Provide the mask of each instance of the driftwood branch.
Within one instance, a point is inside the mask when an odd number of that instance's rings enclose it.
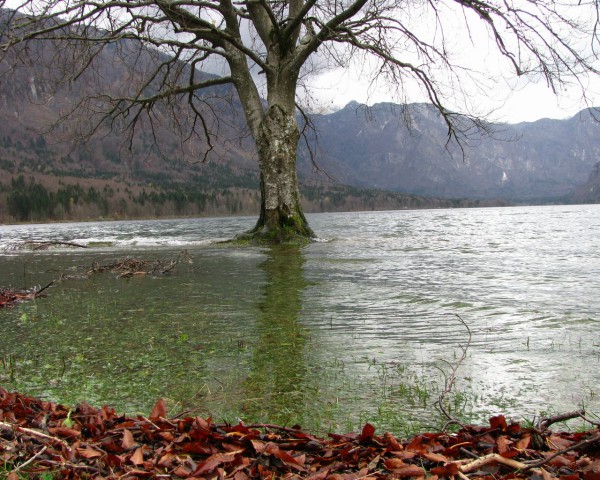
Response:
[[[440,370],[445,377],[444,388],[434,405],[448,420],[442,429],[442,430],[446,430],[450,424],[456,424],[462,426],[462,423],[451,415],[445,407],[444,403],[446,396],[452,392],[457,379],[458,370],[466,358],[468,350],[472,341],[472,333],[467,323],[457,314],[455,315],[466,329],[468,334],[467,344],[464,346],[460,345],[461,352],[462,352],[460,357],[454,364],[450,364],[450,371],[448,376],[440,367]]]
[[[0,307],[12,307],[18,302],[22,300],[27,300],[34,299],[42,295],[43,290],[44,291],[52,285],[53,285],[54,281],[52,281],[45,286],[38,289],[34,288],[29,290],[17,290],[10,288],[0,288]]]
[[[542,431],[546,430],[553,424],[576,418],[584,418],[585,410],[581,409],[582,410],[578,410],[540,419],[538,423],[538,429]]]
[[[66,441],[56,437],[51,436],[39,431],[29,428],[23,427],[9,423],[5,422],[0,422],[0,428],[6,428],[11,430],[14,432],[18,432],[27,434],[59,444],[66,448],[68,452],[71,452],[71,448]]]
[[[563,449],[557,451],[553,454],[545,458],[531,462],[525,463],[525,469],[531,469],[543,466],[550,461],[559,456],[574,450],[577,450],[586,446],[592,445],[600,440],[600,431],[583,440],[570,446]]]
[[[600,432],[593,434],[587,438],[570,446],[555,452],[551,455],[534,461],[522,462],[504,457],[497,453],[492,453],[478,458],[468,463],[464,464],[459,467],[459,476],[464,479],[462,475],[476,470],[486,465],[495,463],[504,465],[519,471],[527,471],[542,467],[557,457],[574,450],[578,450],[584,447],[592,445],[600,440]],[[569,416],[575,412],[569,412],[571,413],[560,415],[566,419],[575,418],[577,416]]]
[[[499,463],[518,470],[522,470],[527,468],[527,464],[518,461],[503,457],[502,455],[495,453],[490,454],[486,455],[460,467],[460,471],[463,473],[468,473],[472,471],[476,470],[483,466],[493,463]]]
[[[15,467],[14,471],[17,472],[33,462],[46,451],[48,447],[44,445],[44,447],[39,450],[41,451],[39,451],[28,460],[22,464],[21,464],[16,467]]]
[[[88,246],[72,242],[62,241],[41,241],[29,240],[27,241],[19,242],[11,244],[6,247],[7,250],[17,250],[25,248],[28,248],[33,251],[45,250],[51,247],[63,247],[84,248],[88,248]]]
[[[182,250],[175,259],[170,261],[156,260],[140,260],[131,258],[106,265],[100,265],[96,262],[87,268],[86,275],[90,275],[96,273],[108,272],[119,273],[118,278],[130,278],[135,276],[156,275],[161,275],[169,273],[180,263],[184,262],[188,263],[192,263],[192,259],[187,250]]]

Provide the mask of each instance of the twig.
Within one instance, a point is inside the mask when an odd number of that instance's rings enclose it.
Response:
[[[571,419],[580,417],[584,418],[585,410],[581,409],[582,410],[578,410],[541,419],[538,423],[538,428],[543,431],[553,424]]]
[[[44,462],[50,465],[54,465],[59,466],[63,469],[84,470],[106,476],[108,472],[99,468],[90,465],[80,464],[74,464],[69,462],[50,460],[44,460]]]
[[[48,288],[53,285],[54,281],[51,281],[51,282],[39,290],[35,291],[34,293],[34,297],[36,297],[40,295],[41,293],[42,292]]]
[[[528,468],[527,464],[510,459],[504,457],[499,454],[495,453],[491,453],[469,463],[459,467],[460,472],[465,473],[470,472],[490,463],[500,463],[502,464],[518,470],[522,470]]]
[[[463,473],[459,470],[457,473],[457,474],[461,480],[470,480],[469,477],[468,477]]]
[[[479,458],[476,454],[468,450],[463,447],[461,447],[460,450],[460,452],[467,456],[471,457],[476,459]]]
[[[597,427],[600,427],[600,422],[594,421],[585,415],[581,413],[580,417],[585,421]]]
[[[579,442],[556,452],[548,457],[525,464],[525,469],[531,469],[539,467],[547,463],[553,459],[570,451],[575,450],[580,448],[594,443],[600,440],[600,433],[599,433]]]
[[[17,466],[14,470],[16,472],[23,468],[34,461],[35,459],[41,455],[46,451],[48,447],[44,446],[41,450],[34,455],[28,460],[22,464]]]
[[[50,246],[67,246],[81,248],[89,248],[85,245],[72,242],[60,241],[26,241],[21,244],[24,245],[33,245],[33,251],[47,248]]]
[[[451,416],[444,406],[445,397],[451,392],[455,384],[457,377],[457,373],[459,368],[466,358],[468,350],[471,344],[472,338],[472,333],[467,323],[457,314],[455,315],[466,329],[468,334],[468,340],[466,346],[460,346],[462,353],[457,362],[453,365],[450,364],[450,375],[446,376],[444,371],[438,367],[442,372],[445,378],[444,389],[440,394],[437,401],[434,404],[449,421],[445,424],[444,429],[451,424],[456,424],[463,426],[461,422],[455,418]]]
[[[35,430],[4,422],[0,422],[0,427],[8,428],[16,432],[26,433],[35,436],[59,443],[65,447],[70,453],[71,449],[67,442],[59,438],[51,436]]]
[[[146,422],[150,424],[158,430],[160,431],[162,429],[158,426],[153,422],[149,419],[143,416],[140,416],[141,419]]]

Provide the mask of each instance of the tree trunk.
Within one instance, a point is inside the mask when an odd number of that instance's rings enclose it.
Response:
[[[267,111],[262,121],[256,138],[259,160],[261,195],[261,211],[256,227],[237,238],[249,239],[267,243],[306,242],[315,236],[304,215],[300,204],[296,166],[297,147],[299,138],[298,126],[293,114],[288,114],[278,105],[272,105]]]

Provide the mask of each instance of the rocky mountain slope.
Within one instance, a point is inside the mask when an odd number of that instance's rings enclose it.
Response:
[[[95,137],[85,138],[86,130],[96,119],[75,107],[80,99],[101,91],[114,95],[127,91],[137,71],[165,58],[151,51],[139,51],[139,45],[127,41],[103,50],[94,60],[94,67],[69,84],[63,81],[65,65],[55,62],[47,69],[42,60],[53,57],[59,46],[32,44],[26,58],[10,53],[0,61],[0,197],[24,185],[33,192],[38,184],[56,194],[73,184],[89,193],[72,198],[97,198],[97,191],[114,192],[106,198],[100,211],[128,214],[123,204],[140,203],[135,215],[147,212],[146,199],[167,202],[170,207],[153,210],[154,214],[196,214],[253,213],[258,206],[258,177],[254,147],[244,130],[244,122],[233,92],[227,87],[217,87],[202,97],[210,127],[215,134],[208,162],[201,161],[207,148],[206,138],[194,137],[181,142],[171,110],[160,104],[153,109],[154,128],[142,120],[133,136],[127,136],[127,119],[102,123]],[[587,182],[594,165],[600,160],[600,126],[589,109],[567,120],[545,120],[514,125],[489,125],[492,137],[469,133],[461,150],[454,142],[447,143],[447,130],[439,114],[428,104],[409,105],[379,104],[369,108],[353,102],[336,113],[312,116],[318,139],[313,144],[319,169],[315,169],[305,146],[300,148],[299,167],[305,206],[310,210],[368,209],[489,204],[497,199],[513,202],[597,201],[594,196],[569,195]],[[445,201],[440,198],[471,198],[477,201]],[[0,218],[7,209],[5,202],[0,202]],[[406,194],[375,192],[371,188]],[[77,114],[61,118],[75,108]],[[63,211],[70,208],[64,199]],[[181,207],[194,203],[194,208]]]
[[[600,161],[594,165],[586,183],[578,188],[569,196],[569,200],[575,203],[600,203]]]
[[[520,201],[555,200],[568,194],[585,182],[594,164],[600,160],[600,125],[594,117],[595,111],[585,110],[567,120],[544,120],[513,125],[489,125],[493,134],[489,136],[472,133],[464,139],[464,154],[452,141],[448,146],[445,126],[439,114],[429,105],[417,104],[406,107],[390,104],[378,104],[368,109],[354,102],[336,113],[315,117],[322,164],[344,183],[437,196],[480,198],[502,198]]]

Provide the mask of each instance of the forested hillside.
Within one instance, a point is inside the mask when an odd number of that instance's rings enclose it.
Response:
[[[127,86],[138,70],[165,57],[148,49],[138,56],[138,47],[126,39],[101,51],[90,68],[71,84],[62,82],[64,65],[43,61],[53,57],[52,44],[31,43],[27,52],[10,51],[0,64],[0,222],[197,215],[255,215],[259,209],[259,182],[254,145],[247,134],[236,97],[229,88],[218,85],[202,96],[208,137],[185,137],[186,99],[176,106],[157,104],[136,124],[125,115],[116,119],[88,114],[96,92],[108,89],[114,96]],[[566,202],[585,198],[568,195],[586,182],[594,164],[600,159],[599,125],[587,111],[569,120],[549,120],[517,125],[492,125],[493,137],[467,139],[464,155],[452,144],[447,147],[445,125],[430,106],[381,104],[369,108],[352,102],[345,108],[329,115],[311,115],[316,131],[308,130],[298,153],[302,201],[307,212],[491,205],[515,202]]]

